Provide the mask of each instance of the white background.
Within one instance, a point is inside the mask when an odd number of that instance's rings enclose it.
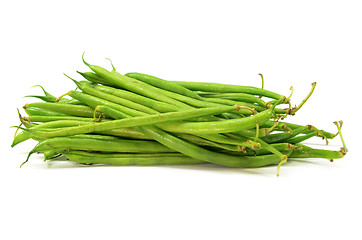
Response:
[[[0,239],[272,239],[361,239],[361,160],[358,152],[360,148],[360,108],[362,49],[360,1],[193,1],[2,1],[0,18],[1,26],[0,50],[2,93],[0,189]],[[280,178],[275,177],[275,167],[259,169],[230,169],[211,165],[175,167],[82,167],[69,163],[43,163],[40,155],[32,157],[22,169],[18,168],[35,142],[28,142],[11,149],[10,145],[15,130],[8,127],[19,124],[16,111],[29,101],[22,96],[41,92],[30,87],[39,83],[56,96],[74,88],[73,83],[61,74],[65,73],[78,78],[76,70],[87,71],[80,58],[84,50],[87,61],[110,68],[109,62],[103,58],[110,57],[120,73],[136,71],[155,75],[169,80],[205,81],[260,86],[259,72],[264,74],[267,89],[288,95],[290,85],[295,87],[293,103],[299,103],[308,92],[312,82],[317,81],[315,93],[295,117],[288,120],[302,124],[312,124],[329,131],[335,132],[333,121],[344,120],[343,132],[349,151],[345,158],[331,163],[326,160],[309,160],[301,162],[289,162],[282,167]],[[341,145],[340,139],[333,139],[330,148],[338,150]]]

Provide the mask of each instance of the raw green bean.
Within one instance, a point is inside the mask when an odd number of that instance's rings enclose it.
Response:
[[[293,132],[292,133],[286,132],[279,133],[266,135],[267,136],[262,137],[262,140],[268,143],[276,143],[284,141],[288,139],[296,136],[304,132],[306,128],[306,127],[301,126],[300,128],[293,130]]]
[[[238,105],[248,107],[256,110],[257,111],[263,111],[267,109],[265,106],[261,106],[250,103],[244,102],[240,102],[227,99],[212,98],[208,98],[207,101],[220,104],[227,105]],[[288,110],[277,108],[275,108],[275,113],[278,114],[287,114],[288,112]],[[269,107],[269,108],[272,107],[271,103]],[[249,113],[245,113],[246,116]],[[244,114],[243,112],[242,114]],[[250,116],[250,113],[249,114]]]
[[[336,159],[343,158],[345,154],[341,151],[333,151],[329,150],[315,149],[302,145],[302,149],[297,151],[294,151],[290,156],[290,158],[319,158],[332,159]]]
[[[81,72],[77,71],[77,73],[78,73],[82,76],[87,80],[93,83],[100,84],[107,83],[105,79],[104,79],[98,75],[92,72]]]
[[[179,138],[194,144],[197,145],[202,146],[219,148],[224,149],[231,151],[237,151],[237,152],[241,151],[241,147],[237,145],[223,144],[211,141],[194,135],[178,133],[180,134],[178,134],[173,135]]]
[[[184,87],[193,91],[215,92],[222,93],[245,93],[260,96],[258,95],[263,96],[275,99],[285,98],[286,100],[285,96],[263,89],[255,87],[249,86],[245,86],[233,85],[216,83],[194,82],[176,81],[172,81]]]
[[[209,98],[204,101],[208,101],[214,103],[225,105],[235,105],[236,103],[237,102],[232,100],[226,99],[213,98]],[[243,106],[245,106],[256,110],[257,111],[262,111],[266,110],[266,108],[261,106],[256,105],[251,103],[242,102],[238,102],[238,105]],[[249,114],[250,116],[250,111]]]
[[[129,157],[122,157],[118,158],[114,157],[110,158],[106,156],[105,157],[91,156],[86,156],[75,154],[71,152],[63,154],[69,159],[74,162],[85,164],[94,164],[117,165],[146,165],[144,166],[152,165],[177,165],[202,164],[206,162],[188,157],[184,156],[169,156],[147,157],[139,157],[135,156]]]
[[[23,131],[19,133],[15,136],[11,145],[11,147],[13,147],[31,138],[29,134],[28,134],[24,131]]]
[[[260,144],[256,142],[249,139],[240,137],[241,138],[235,139],[231,138],[223,135],[224,134],[213,133],[215,134],[195,134],[198,136],[208,140],[220,143],[227,144],[236,145],[245,148],[255,149],[260,148]]]
[[[261,124],[267,121],[272,117],[273,113],[273,109],[269,109],[264,111],[253,116],[237,119],[231,119],[222,121],[204,122],[168,122],[162,123],[162,129],[170,132],[174,132],[195,134],[224,133],[237,131],[254,128],[257,122]]]
[[[298,151],[302,148],[301,146],[297,146],[287,143],[278,143],[274,144],[270,144],[270,146],[277,150],[277,151],[282,152],[289,150]],[[262,146],[262,147],[258,149],[252,150],[247,151],[247,153],[241,153],[244,155],[263,155],[270,154],[270,150]]]
[[[62,154],[60,154],[53,150],[47,150],[49,151],[44,151],[43,156],[44,154],[44,161],[52,159],[57,157],[61,155]]]
[[[114,129],[102,131],[96,131],[95,133],[103,135],[108,135],[126,138],[136,139],[151,140],[148,137],[132,128],[121,128],[117,129]],[[36,129],[53,128],[58,128],[76,126],[84,125],[89,124],[85,121],[65,120],[60,120],[56,121],[48,122],[35,126]]]
[[[26,160],[23,164],[28,161],[29,157],[36,152],[42,152],[50,150],[53,150],[57,152],[68,150],[68,149],[73,150],[96,151],[109,152],[139,152],[148,153],[171,152],[175,152],[174,150],[164,146],[158,143],[153,141],[131,140],[126,140],[114,138],[105,138],[108,136],[102,136],[98,137],[94,136],[82,137],[57,137],[48,139],[41,141],[30,151],[28,156]]]
[[[34,107],[42,109],[56,112],[61,113],[68,115],[80,117],[93,117],[94,113],[93,109],[87,106],[58,103],[38,102],[33,103],[25,104],[24,109],[31,107]]]
[[[159,153],[124,153],[104,152],[92,152],[77,150],[70,150],[68,151],[64,151],[62,152],[63,154],[68,152],[79,155],[89,157],[95,157],[116,158],[129,158],[133,157],[142,158],[147,158],[166,157],[186,157],[186,156],[180,153],[176,152],[169,153],[165,152]]]
[[[48,122],[62,120],[74,120],[78,121],[95,122],[96,120],[96,119],[88,117],[84,117],[66,116],[39,116],[36,115],[32,116],[28,116],[26,119],[26,121],[33,122]],[[104,119],[101,121],[105,122],[109,119]]]
[[[278,124],[276,127],[277,129],[285,131],[286,130],[290,130],[288,129],[294,130],[298,128],[303,127],[302,125],[286,122],[278,122]],[[333,139],[335,136],[335,134],[323,130],[319,130],[321,134],[322,134],[328,139]],[[274,121],[269,121],[265,123],[260,127],[272,127],[274,123]],[[306,130],[302,133],[307,134],[314,132],[315,134],[315,129],[310,129],[309,131],[306,127]]]
[[[69,116],[69,115],[62,113],[51,111],[35,107],[25,107],[24,109],[27,114],[30,115],[47,116]]]
[[[88,122],[82,121],[60,120],[57,120],[59,121],[46,122],[46,123],[29,126],[29,123],[23,122],[24,124],[27,128],[40,129],[55,128],[59,128],[73,126],[77,126],[86,124]],[[13,140],[11,147],[13,147],[33,137],[34,138],[35,137],[36,139],[36,136],[32,136],[32,135],[25,131],[22,131],[22,132],[16,135]],[[39,140],[42,138],[38,138]]]
[[[133,72],[129,73],[126,73],[125,76],[126,76],[136,79],[154,86],[162,89],[176,93],[193,98],[201,100],[203,99],[196,93],[187,89],[187,88],[181,86],[172,82],[161,79],[157,77],[145,74]]]
[[[201,96],[207,98],[207,99],[212,98],[225,99],[232,100],[240,102],[243,102],[254,103],[262,107],[269,108],[271,107],[271,104],[266,103],[265,101],[258,97],[254,95],[243,93],[199,93]]]

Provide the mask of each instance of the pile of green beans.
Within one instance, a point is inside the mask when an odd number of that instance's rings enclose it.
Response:
[[[38,142],[29,153],[25,163],[33,153],[43,153],[45,161],[69,160],[79,164],[142,165],[173,165],[209,163],[228,167],[251,168],[277,165],[277,176],[281,165],[290,159],[295,160],[307,158],[323,158],[331,160],[341,158],[348,152],[341,131],[342,121],[335,122],[338,130],[336,134],[321,130],[311,125],[301,125],[285,122],[285,118],[295,115],[313,93],[316,84],[312,83],[312,90],[298,106],[292,107],[290,97],[264,89],[256,87],[203,82],[169,81],[150,75],[132,72],[123,75],[117,72],[112,63],[112,71],[85,62],[83,55],[83,62],[92,71],[79,73],[83,80],[75,80],[65,75],[76,84],[77,90],[72,90],[57,98],[39,85],[45,95],[32,95],[26,96],[42,100],[25,104],[23,108],[29,116],[23,118],[18,110],[21,123],[17,128],[12,147],[31,138]],[[344,146],[338,151],[312,148],[301,143],[313,137],[319,137],[327,141],[339,135]]]

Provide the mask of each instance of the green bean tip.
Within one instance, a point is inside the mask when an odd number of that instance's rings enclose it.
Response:
[[[85,50],[82,55],[82,60],[85,65],[90,66],[90,64],[86,62],[84,58],[85,52]]]

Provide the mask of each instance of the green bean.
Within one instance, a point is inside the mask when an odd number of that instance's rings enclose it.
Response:
[[[249,139],[240,137],[241,138],[236,139],[230,138],[221,134],[213,133],[215,134],[195,134],[198,136],[208,140],[220,143],[234,145],[241,146],[239,147],[246,148],[255,149],[260,148],[260,144],[256,142]]]
[[[302,125],[286,122],[279,122],[277,126],[275,127],[281,130],[290,130],[288,129],[294,130],[298,128],[303,127]],[[325,138],[330,139],[332,139],[337,135],[323,130],[319,130],[319,131]],[[273,121],[269,121],[265,123],[260,127],[271,127],[274,123]],[[315,133],[316,130],[314,129],[309,129],[305,128],[307,129],[303,132],[304,134]]]
[[[236,103],[237,102],[232,100],[226,99],[213,98],[209,98],[204,101],[208,101],[214,103],[225,105],[235,105]],[[261,106],[256,105],[251,103],[243,102],[238,102],[240,106],[246,106],[250,108],[255,109],[257,111],[262,111],[266,110],[266,108]]]
[[[263,111],[267,109],[265,106],[259,106],[251,103],[234,101],[233,100],[218,98],[208,98],[207,101],[215,103],[217,103],[225,105],[238,105],[248,107],[256,110],[257,111]],[[288,112],[288,110],[277,108],[275,108],[275,113],[278,114],[287,114]],[[268,104],[268,108],[272,107],[271,103],[270,106]],[[245,113],[245,115],[247,114],[249,113]],[[242,114],[244,114],[243,112]]]
[[[11,147],[13,147],[31,138],[29,134],[28,134],[24,131],[21,132],[15,136],[11,145]]]
[[[239,138],[242,136],[244,138],[255,138],[255,137],[257,134],[255,129],[245,129],[247,130],[236,131],[232,133],[225,133],[223,134],[230,137]],[[269,134],[269,129],[265,128],[259,128],[258,138],[259,137],[263,137]]]
[[[245,93],[260,96],[258,95],[268,97],[274,99],[279,99],[281,98],[286,99],[285,96],[263,89],[257,88],[258,87],[233,85],[216,83],[194,82],[176,81],[172,81],[184,87],[193,91],[215,92],[222,93]]]
[[[74,162],[85,164],[95,164],[118,165],[144,165],[148,166],[149,165],[174,165],[197,164],[202,164],[206,162],[188,157],[184,156],[169,156],[147,157],[139,157],[135,156],[129,157],[122,157],[118,158],[114,157],[110,158],[106,156],[105,157],[97,156],[87,156],[79,155],[71,152],[63,154],[69,159]]]
[[[61,155],[62,154],[60,154],[53,150],[46,150],[48,151],[44,151],[43,156],[44,154],[44,161],[52,159],[57,157]]]
[[[53,150],[57,152],[70,149],[71,150],[97,151],[108,152],[142,152],[146,153],[167,152],[175,152],[174,150],[164,146],[158,143],[153,141],[131,140],[126,140],[104,136],[90,135],[86,137],[57,137],[48,139],[41,141],[30,151],[28,156],[26,160],[22,165],[27,162],[31,155],[36,152],[42,152],[50,150]]]
[[[343,150],[337,151],[325,150],[319,149],[315,149],[302,145],[302,149],[297,151],[294,151],[290,156],[290,158],[319,158],[332,159],[336,159],[343,158],[345,154],[341,151]]]
[[[275,144],[270,144],[271,147],[280,152],[283,152],[289,150],[299,151],[302,147],[298,145],[298,146],[287,143],[277,143]],[[269,150],[263,146],[262,147],[258,149],[252,150],[247,151],[247,153],[243,153],[243,155],[263,155],[270,154],[270,150]]]
[[[135,139],[150,140],[148,137],[132,128],[120,128],[118,129],[114,129],[101,131],[97,131],[95,132],[96,134],[107,135],[115,136],[119,137]],[[58,120],[60,121],[56,121],[44,123],[36,127],[37,129],[50,128],[60,128],[64,127],[77,126],[89,124],[85,121],[81,121],[63,120]]]
[[[114,129],[101,131],[97,131],[95,132],[96,134],[107,135],[115,136],[125,138],[134,139],[151,140],[148,137],[136,130],[132,128],[117,128],[119,129]],[[57,121],[45,122],[45,123],[34,126],[33,129],[48,129],[55,128],[72,127],[77,126],[84,125],[88,124],[87,121],[65,120],[59,120]],[[30,134],[26,132],[21,132],[15,137],[13,142],[12,147],[32,137]]]
[[[237,152],[241,151],[241,147],[237,145],[223,144],[211,141],[194,135],[178,133],[180,134],[178,134],[173,135],[179,138],[194,144],[197,145],[202,146],[219,148],[224,149],[231,151],[237,151]]]
[[[157,77],[145,74],[132,72],[131,73],[127,73],[124,75],[135,79],[136,79],[154,86],[162,89],[176,93],[193,98],[197,99],[202,100],[202,99],[198,94],[187,89],[177,84],[161,79]]]
[[[37,103],[33,103],[25,104],[24,109],[31,107],[34,107],[42,109],[56,112],[61,113],[68,115],[80,117],[93,117],[94,113],[93,109],[87,106],[57,103],[39,102],[35,102]]]
[[[51,111],[35,107],[25,107],[24,109],[27,114],[30,115],[47,116],[69,116],[69,115],[62,113]]]
[[[306,127],[300,127],[300,128],[293,130],[293,132],[292,133],[286,132],[279,133],[266,135],[267,136],[262,137],[263,141],[264,141],[268,143],[277,143],[296,136],[304,132],[306,128]]]
[[[91,122],[95,122],[95,120],[94,118],[86,117],[65,116],[41,116],[35,115],[33,116],[28,116],[26,119],[26,121],[33,122],[48,122],[62,120],[73,120]],[[107,119],[104,119],[101,121],[106,122]]]
[[[254,103],[262,107],[269,108],[271,107],[271,104],[269,104],[264,101],[260,98],[256,96],[250,94],[242,93],[199,93],[199,95],[208,99],[211,98],[225,99],[232,100],[240,102],[243,102]]]
[[[142,158],[148,158],[167,157],[186,157],[186,156],[180,153],[176,152],[169,153],[165,152],[157,153],[124,153],[104,152],[92,152],[77,150],[71,150],[67,151],[63,151],[62,154],[71,153],[83,156],[90,157],[95,157],[116,158],[129,158],[133,157]]]
[[[82,125],[88,123],[84,121],[76,121],[64,120],[60,120],[58,121],[46,122],[46,123],[35,125],[29,126],[27,122],[23,122],[26,126],[27,128],[40,129],[53,128],[57,128],[73,126],[77,126]],[[36,138],[36,136],[34,136],[25,131],[22,131],[22,132],[15,136],[12,143],[11,147],[13,147],[33,137],[33,139],[38,140],[36,139],[41,140],[41,138]]]
[[[106,80],[101,77],[98,75],[92,72],[81,72],[77,71],[77,73],[78,73],[82,76],[87,80],[93,83],[99,84],[99,83],[101,84],[106,83]]]
[[[39,129],[56,128],[61,128],[65,127],[78,126],[88,124],[88,122],[87,121],[73,120],[57,120],[55,121],[47,122],[40,124],[38,124],[34,126],[31,127],[34,129]]]
[[[273,109],[269,109],[264,111],[253,116],[237,119],[231,119],[222,121],[206,122],[168,122],[162,123],[162,129],[171,132],[179,132],[185,133],[196,134],[203,133],[201,134],[218,133],[224,133],[237,131],[254,128],[257,122],[261,124],[267,121],[272,117],[273,113]]]

